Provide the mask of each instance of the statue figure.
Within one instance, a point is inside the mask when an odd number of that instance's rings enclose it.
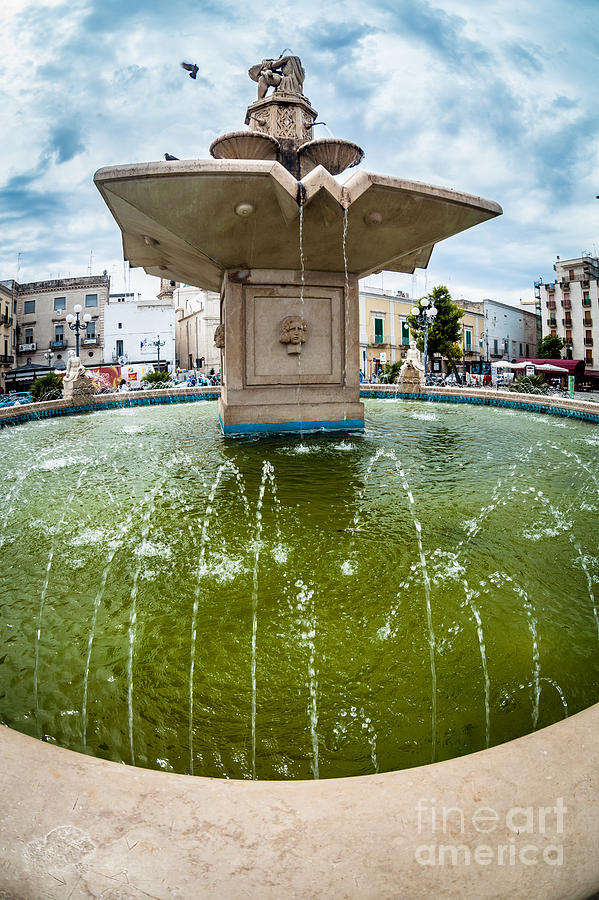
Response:
[[[288,354],[299,354],[301,351],[301,344],[306,342],[307,324],[300,316],[294,315],[285,317],[280,323],[280,342],[286,344]]]
[[[76,356],[74,350],[70,350],[66,368],[66,373],[62,382],[73,382],[80,376],[85,374],[85,367],[82,365],[80,357]]]
[[[223,349],[225,345],[225,328],[224,324],[220,324],[215,328],[214,339],[214,343],[217,348]]]
[[[411,394],[416,393],[422,393],[425,387],[424,366],[421,361],[419,352],[415,340],[411,340],[409,350],[407,351],[405,363],[401,367],[398,383],[400,391]]]
[[[296,56],[282,56],[277,60],[265,60],[249,69],[248,73],[251,79],[258,83],[258,100],[264,99],[269,87],[273,87],[275,93],[279,91],[303,96],[303,83],[305,76],[305,72],[302,66],[300,58]]]
[[[410,366],[419,371],[424,372],[424,366],[420,358],[420,353],[417,349],[416,341],[412,339],[409,346],[410,348],[407,352],[405,366]]]

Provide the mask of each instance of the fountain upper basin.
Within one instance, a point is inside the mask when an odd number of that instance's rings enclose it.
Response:
[[[273,269],[298,269],[300,264],[298,240],[300,196],[304,207],[304,253],[307,269],[326,272],[344,272],[343,235],[345,209],[348,221],[346,250],[350,272],[361,277],[380,269],[413,273],[415,266],[426,267],[435,243],[503,213],[499,204],[466,193],[358,170],[341,186],[321,164],[298,182],[279,162],[219,159],[145,163],[100,169],[93,179],[122,231],[125,257],[135,266],[142,266],[148,273],[190,283],[211,290],[220,290],[224,271],[240,268]]]

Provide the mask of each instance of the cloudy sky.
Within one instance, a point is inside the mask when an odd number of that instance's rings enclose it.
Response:
[[[599,15],[599,0],[347,0],[341,5],[312,0],[258,4],[248,0],[3,0],[0,11],[0,277],[27,281],[87,273],[108,270],[116,290],[125,285],[151,295],[156,282],[138,271],[124,274],[120,232],[92,183],[93,172],[102,166],[160,159],[166,150],[179,158],[203,158],[214,136],[242,127],[246,106],[256,98],[256,87],[246,74],[249,66],[288,48],[301,57],[306,71],[305,92],[334,136],[356,140],[367,153],[362,168],[479,194],[502,204],[504,216],[436,246],[427,274],[372,276],[367,283],[420,294],[444,282],[456,298],[492,298],[514,303],[531,297],[534,278],[552,279],[556,254],[565,258],[599,250]],[[200,72],[194,83],[178,65],[183,59],[198,63]]]

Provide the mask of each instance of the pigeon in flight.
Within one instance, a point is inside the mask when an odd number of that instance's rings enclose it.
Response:
[[[185,62],[181,62],[181,66],[184,70],[188,71],[190,78],[195,80],[198,72],[198,65]]]
[[[167,161],[172,161],[180,159],[168,153],[165,153],[164,155],[164,159]]]

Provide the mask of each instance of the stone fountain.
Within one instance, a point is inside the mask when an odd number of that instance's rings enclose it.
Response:
[[[221,425],[225,435],[265,432],[362,429],[364,409],[359,396],[359,316],[358,279],[381,269],[412,274],[416,267],[426,268],[435,243],[502,213],[499,204],[461,192],[359,170],[341,184],[333,177],[360,163],[364,153],[353,141],[313,138],[317,114],[303,93],[304,70],[298,56],[284,56],[254,65],[248,73],[258,85],[258,99],[248,107],[245,122],[249,130],[225,134],[211,143],[212,160],[174,160],[99,169],[94,181],[122,231],[125,258],[150,274],[221,292],[222,395],[218,405]]]

